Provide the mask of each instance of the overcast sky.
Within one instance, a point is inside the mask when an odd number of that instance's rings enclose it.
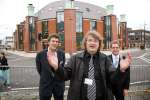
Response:
[[[149,30],[150,30],[150,12],[149,14],[150,6],[150,0],[75,0],[89,3],[100,6],[104,8],[106,8],[107,5],[109,5],[113,4],[114,6],[114,14],[117,15],[118,18],[120,18],[120,14],[126,14],[127,24],[127,26],[132,28],[134,29],[141,28],[141,30],[144,26],[144,22],[145,24],[145,28]],[[27,7],[29,3],[31,3],[33,4],[35,8],[35,12],[36,12],[48,4],[55,1],[60,1],[58,0],[0,0],[0,39],[2,39],[6,36],[11,36],[13,32],[14,32],[16,28],[16,24],[18,24],[24,20],[25,20],[25,16],[27,16]]]

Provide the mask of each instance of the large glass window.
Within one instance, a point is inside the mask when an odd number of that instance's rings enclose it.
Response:
[[[60,48],[64,50],[65,46],[64,39],[65,39],[64,32],[64,12],[63,11],[59,11],[58,13],[57,11],[57,32],[60,37],[61,43],[61,44]]]
[[[81,48],[83,37],[83,26],[82,28],[83,24],[83,13],[81,12],[76,12],[76,44],[77,50],[81,50]]]
[[[29,20],[29,37],[30,45],[30,49],[31,51],[35,51],[36,50],[36,46],[35,42],[36,38],[35,40],[36,37],[35,32],[35,24],[34,17],[30,17]]]
[[[42,37],[43,39],[47,39],[48,35],[48,21],[47,20],[43,20],[42,23]]]
[[[76,46],[77,50],[81,50],[82,48],[82,44],[83,36],[83,32],[77,32],[76,35]]]
[[[90,20],[90,30],[96,30],[96,25],[97,27],[96,23],[96,20]]]
[[[43,49],[46,49],[48,46],[48,42],[44,40],[48,38],[48,20],[43,20],[42,23],[42,36],[41,34],[42,38],[42,45]]]
[[[83,21],[82,18],[83,20],[83,13],[81,12],[76,12],[76,32],[82,32],[82,28],[83,24],[82,25]]]
[[[112,38],[112,34],[111,31],[112,33],[111,28],[111,17],[109,16],[104,16],[104,43],[103,41],[104,45],[104,49],[106,49],[110,48]]]
[[[23,25],[18,25],[18,34],[19,46],[18,45],[19,48],[17,49],[23,50]]]
[[[126,26],[126,22],[122,22],[121,28],[122,26],[123,39],[123,47],[127,47],[126,41],[127,39],[126,34],[127,36]]]
[[[64,12],[62,11],[58,12],[57,13],[57,32],[61,33],[64,32]]]

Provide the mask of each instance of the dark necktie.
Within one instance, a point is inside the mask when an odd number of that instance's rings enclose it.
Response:
[[[96,85],[94,75],[94,66],[93,61],[93,57],[92,55],[89,63],[89,67],[88,78],[92,80],[93,80],[92,85],[88,85],[87,90],[87,96],[89,100],[95,100],[96,98]]]

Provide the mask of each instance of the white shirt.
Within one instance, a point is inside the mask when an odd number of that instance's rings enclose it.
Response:
[[[56,52],[51,52],[48,48],[47,56],[48,62],[50,59],[54,59],[52,60],[55,61],[57,63],[58,63],[57,52],[55,51]]]
[[[118,67],[119,59],[119,55],[116,56],[112,54],[112,58],[114,67],[117,68]]]

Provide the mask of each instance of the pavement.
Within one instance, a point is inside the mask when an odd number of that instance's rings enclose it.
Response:
[[[30,89],[32,90],[28,89],[27,90],[23,89],[25,90],[16,90],[3,93],[1,97],[0,95],[0,100],[39,100],[38,92],[37,91],[39,90],[35,89],[35,90]],[[150,96],[150,92],[149,94],[147,91],[133,91],[128,93],[130,94],[124,98],[126,99],[124,100],[149,100]],[[64,100],[67,100],[67,91],[65,91],[64,96]],[[54,98],[50,99],[53,100],[54,100]],[[139,88],[141,87],[137,87],[135,88]]]

